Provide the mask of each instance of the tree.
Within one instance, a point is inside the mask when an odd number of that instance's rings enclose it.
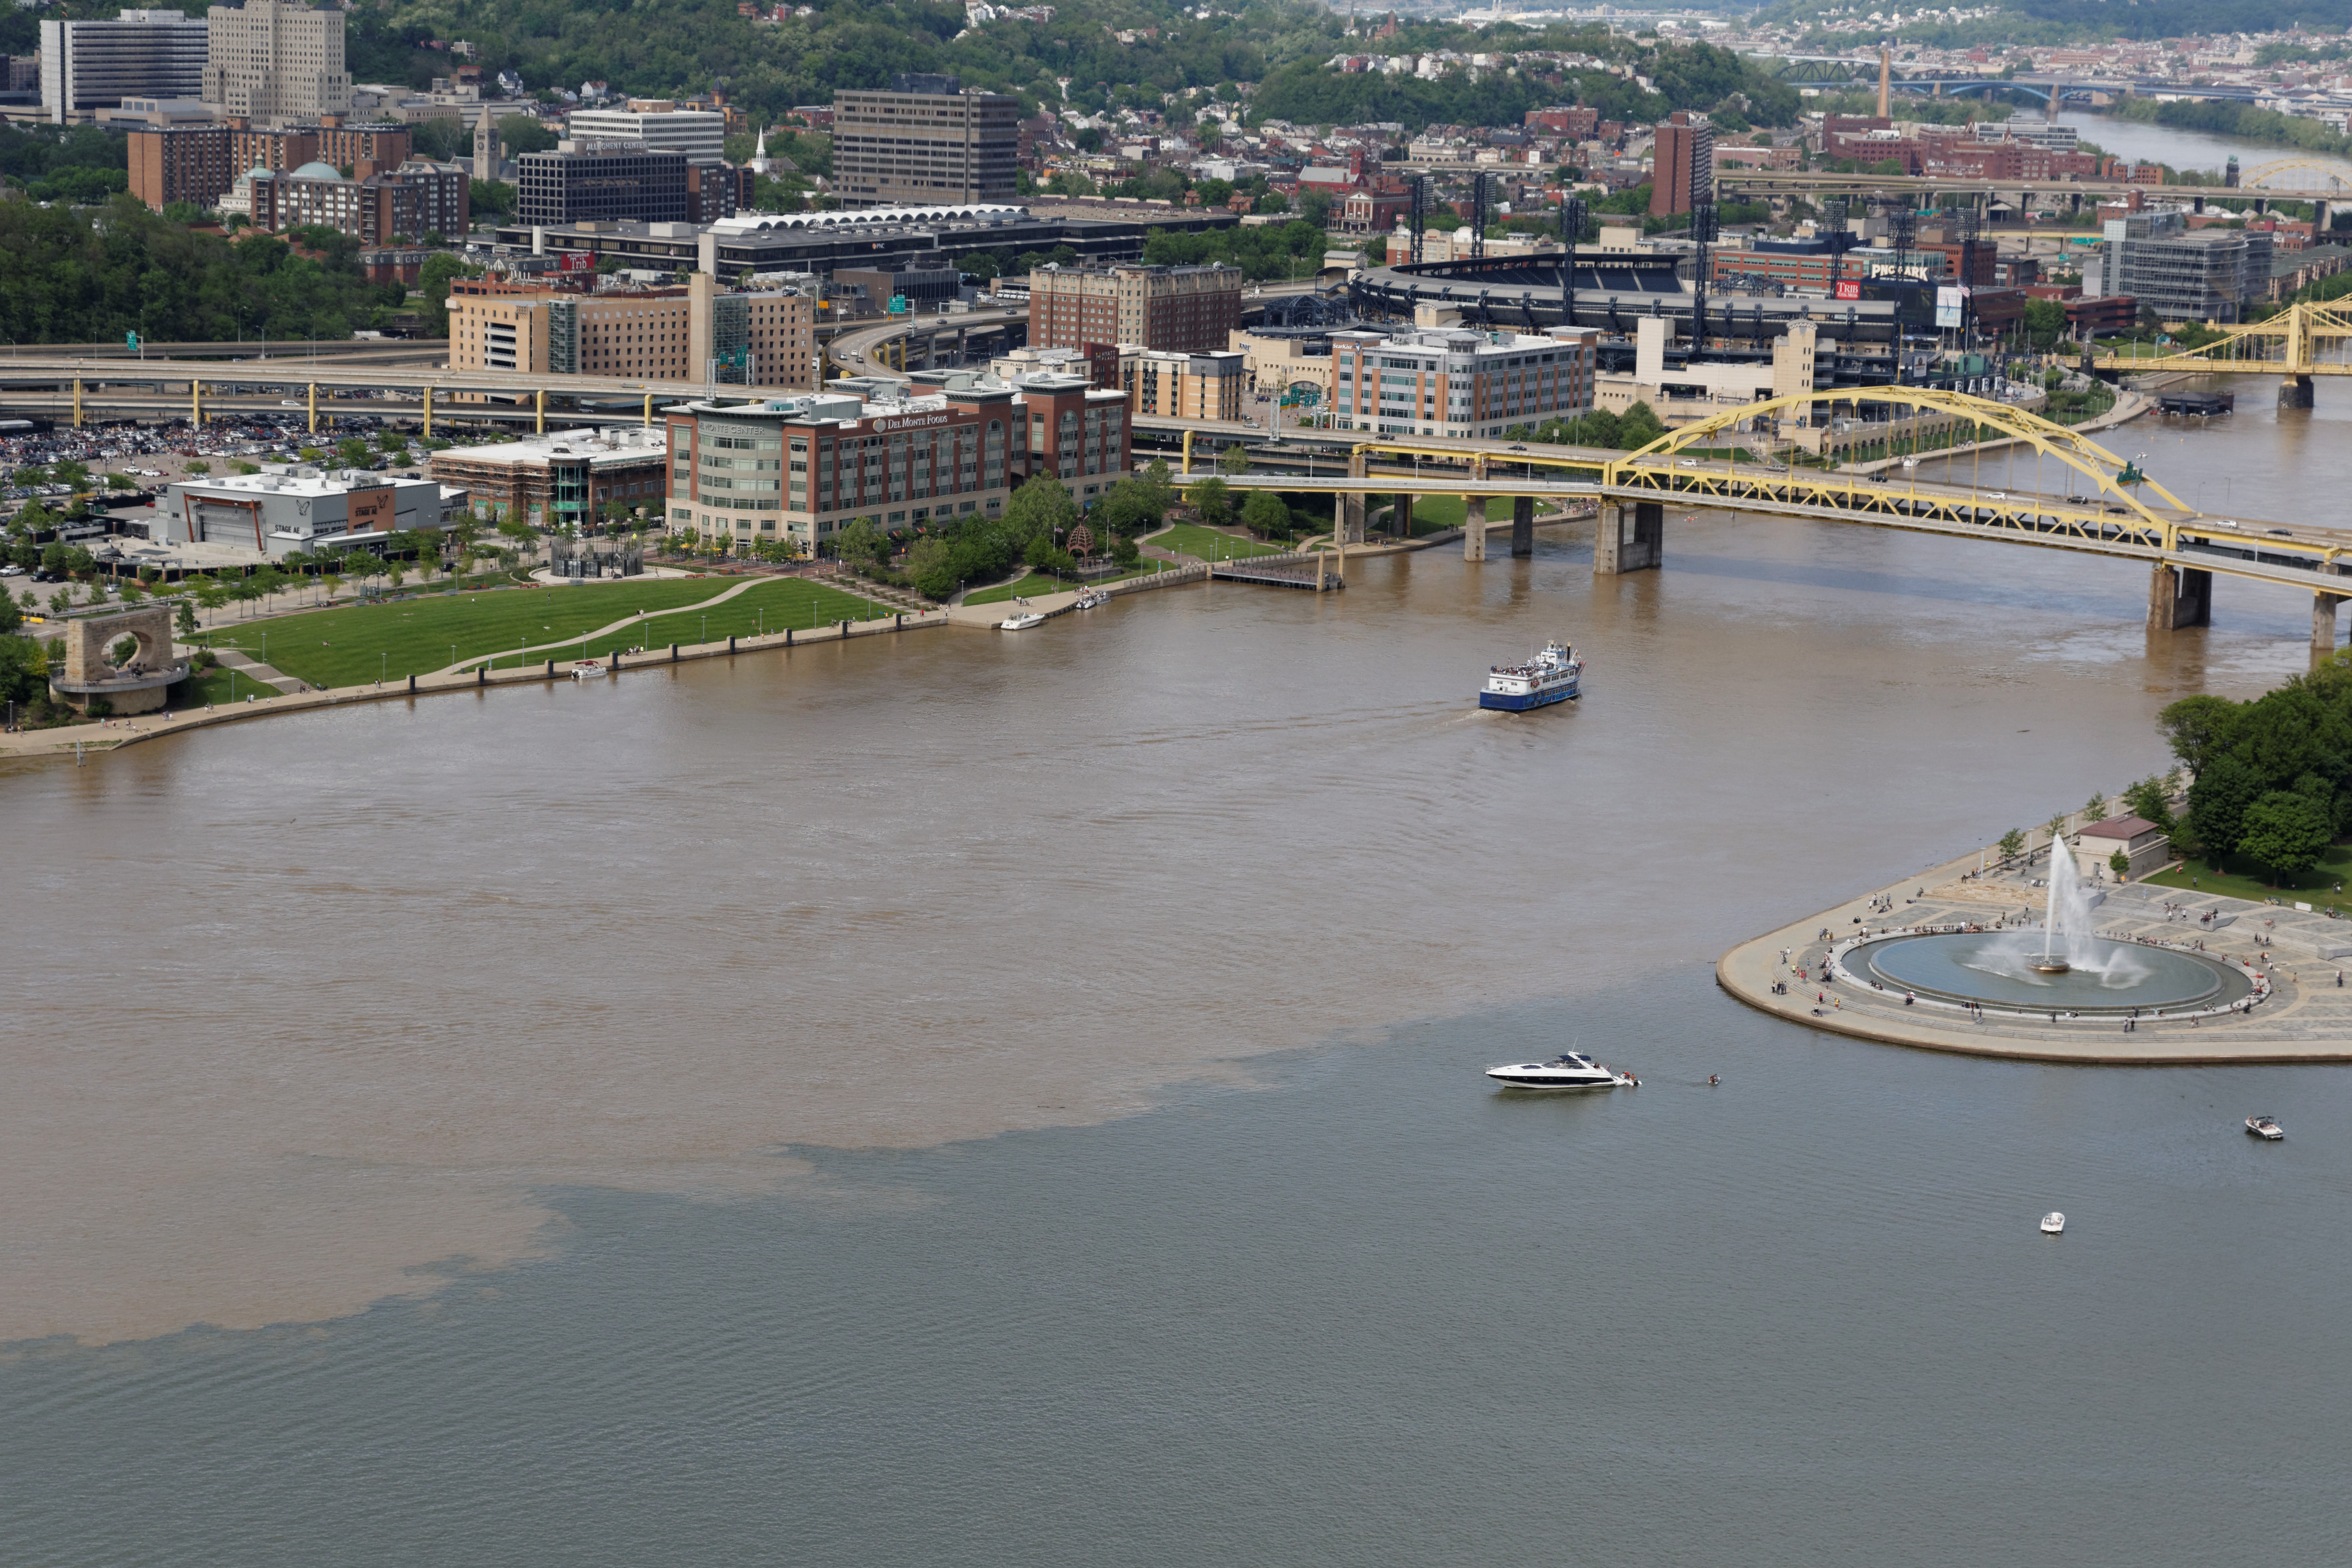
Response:
[[[371,449],[364,439],[353,436],[340,441],[335,447],[337,457],[346,467],[356,467],[365,463],[371,455]]]
[[[1213,478],[1194,483],[1187,492],[1187,500],[1195,510],[1201,522],[1211,527],[1223,527],[1232,515],[1231,491],[1222,478]]]
[[[2226,855],[2238,848],[2246,811],[2266,793],[2262,776],[2250,765],[2231,753],[2214,759],[2199,775],[2189,792],[2189,815],[2192,830],[2214,869],[2221,870]]]
[[[188,595],[181,595],[175,608],[174,627],[177,634],[184,638],[192,637],[197,634],[199,629],[193,599]]]
[[[2023,324],[2030,342],[2034,348],[2046,351],[2054,345],[2066,331],[2065,308],[2056,300],[2032,299],[2026,301],[2023,310]]]
[[[2110,855],[2108,862],[2109,869],[2119,883],[2126,879],[2130,868],[2130,856],[2125,851],[2120,849]]]
[[[1050,546],[1057,534],[1064,534],[1078,521],[1079,512],[1061,481],[1050,474],[1034,475],[1014,492],[1004,510],[1003,525],[1024,549],[1034,539],[1045,538]]]
[[[2104,793],[2095,793],[2084,809],[2084,820],[2093,822],[2105,820],[2107,814],[2107,802]]]
[[[1240,444],[1234,444],[1226,447],[1218,457],[1216,466],[1220,473],[1227,475],[1240,475],[1247,472],[1251,466],[1251,460],[1247,453]]]
[[[2178,700],[2158,711],[2158,727],[2165,736],[2175,756],[2193,773],[2201,773],[2210,761],[2228,747],[2235,731],[2243,705],[2227,699],[2206,694]]]
[[[2244,810],[2237,847],[2239,852],[2271,868],[2273,885],[2291,884],[2317,863],[2332,839],[2332,825],[2326,807],[2306,795],[2290,791],[2274,791],[2262,796]]]
[[[2014,828],[2005,833],[1998,842],[1997,846],[2003,861],[2012,860],[2024,852],[2026,839],[2023,831]]]
[[[1267,490],[1255,490],[1246,497],[1240,514],[1243,524],[1253,532],[1269,540],[1288,538],[1290,530],[1290,513],[1287,506],[1278,495]]]
[[[547,151],[556,147],[557,136],[534,116],[516,114],[499,117],[496,123],[499,138],[508,154],[513,155]]]
[[[198,460],[189,462],[184,465],[184,472],[188,475],[202,477],[208,476],[212,470],[211,466],[208,462]]]

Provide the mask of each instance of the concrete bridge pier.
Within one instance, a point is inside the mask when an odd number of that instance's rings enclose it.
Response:
[[[2332,657],[2337,648],[2336,609],[2346,596],[2322,593],[2315,595],[2311,639],[2311,660],[2315,667]]]
[[[1335,510],[1335,544],[1364,544],[1366,534],[1367,496],[1361,491],[1346,491],[1338,496]],[[1367,458],[1361,452],[1350,455],[1349,478],[1360,479],[1367,475]]]
[[[2283,377],[2278,395],[2278,406],[2284,408],[2312,408],[2315,403],[2313,378],[2308,374],[2295,374]]]
[[[1531,497],[1514,498],[1511,542],[1511,556],[1515,559],[1527,559],[1532,557],[1534,539],[1535,500]]]
[[[2185,626],[2210,625],[2212,574],[2209,571],[2159,563],[2152,570],[2147,624],[2149,631],[2169,631]]]
[[[1416,498],[1409,494],[1403,494],[1397,497],[1391,510],[1391,531],[1401,540],[1410,541],[1412,532],[1414,502]]]
[[[1466,562],[1483,562],[1486,559],[1487,499],[1483,496],[1465,498],[1465,520],[1464,532],[1464,557]]]
[[[1647,501],[1623,502],[1603,500],[1595,527],[1594,575],[1612,575],[1660,567],[1663,561],[1663,503]]]

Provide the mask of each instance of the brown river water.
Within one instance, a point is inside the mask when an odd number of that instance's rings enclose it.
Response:
[[[1708,960],[1733,942],[2166,765],[2150,716],[2184,692],[2254,693],[2304,666],[2306,606],[2297,595],[2224,582],[2212,628],[2149,638],[2138,566],[1828,525],[1674,515],[1664,572],[1595,582],[1583,528],[1548,531],[1537,560],[1466,565],[1447,551],[1360,564],[1344,595],[1222,585],[1145,595],[1020,636],[939,630],[565,686],[279,719],[133,748],[85,767],[18,763],[0,777],[15,889],[16,999],[0,1085],[0,1138],[11,1152],[0,1338],[98,1341],[332,1318],[562,1246],[546,1191],[578,1186],[728,1199],[824,1182],[794,1147],[911,1148],[1135,1113],[1173,1083],[1250,1076],[1249,1058],[1486,1005],[1563,996]],[[2247,495],[2342,493],[2344,397],[2281,426],[2257,394],[2233,427],[2116,435],[2184,494],[2235,465]],[[1591,659],[1582,704],[1522,718],[1474,710],[1485,667],[1558,633]]]

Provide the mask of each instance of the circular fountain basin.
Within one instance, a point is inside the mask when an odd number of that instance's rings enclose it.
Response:
[[[1861,943],[1844,955],[1843,965],[1853,977],[1935,1000],[2010,1009],[2117,1016],[2155,1012],[2204,1012],[2228,1008],[2252,993],[2253,982],[2242,968],[2205,955],[2105,938],[2077,937],[2066,945],[2064,971],[2042,970],[2040,932],[2009,931],[1898,935]]]

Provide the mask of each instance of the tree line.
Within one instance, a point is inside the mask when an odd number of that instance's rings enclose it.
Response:
[[[2162,710],[2158,721],[2176,757],[2193,773],[2179,847],[2205,858],[2218,871],[2234,855],[2265,867],[2274,880],[2290,884],[2316,866],[2330,845],[2352,832],[2352,664],[2340,653],[2309,674],[2294,677],[2278,689],[2246,702],[2205,694],[2179,700]]]
[[[118,195],[96,211],[0,200],[0,337],[11,343],[120,341],[131,330],[152,341],[231,341],[238,338],[341,339],[403,304],[405,289],[371,284],[356,265],[357,244],[330,231],[305,232],[323,251],[306,256],[285,237],[257,235],[238,242],[168,221],[129,195]]]

